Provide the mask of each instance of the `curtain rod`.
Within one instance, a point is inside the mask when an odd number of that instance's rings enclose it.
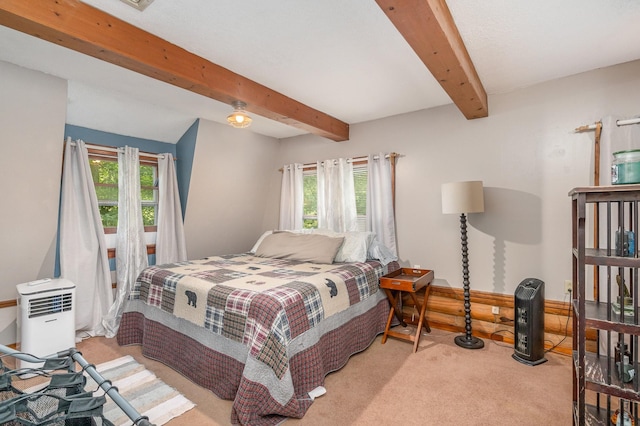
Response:
[[[617,120],[616,123],[617,126],[622,126],[636,124],[640,124],[640,117],[636,117],[636,118],[627,119],[623,120]],[[593,123],[595,124],[585,125],[581,126],[575,129],[574,132],[580,132],[584,131],[595,130],[598,123]]]
[[[101,145],[86,143],[85,141],[85,147],[89,148],[101,150],[109,152],[123,152],[123,147],[113,147]],[[151,153],[140,151],[139,155],[146,157],[158,158],[159,159],[164,159],[164,154],[159,154]],[[72,146],[76,146],[76,141],[70,141]],[[67,139],[70,140],[70,137]]]
[[[368,160],[368,156],[361,156],[357,157],[349,158],[348,161],[353,162],[367,161]],[[394,161],[396,157],[401,157],[401,154],[394,152],[391,153],[386,155],[385,154],[385,158],[390,158]],[[306,164],[302,164],[302,169],[304,169],[313,168],[317,166],[317,163],[304,163]],[[376,154],[373,159],[377,159],[379,158]],[[279,171],[282,172],[284,168],[280,168]]]

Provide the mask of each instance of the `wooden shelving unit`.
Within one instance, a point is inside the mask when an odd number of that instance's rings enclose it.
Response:
[[[637,239],[639,228],[640,185],[621,185],[617,186],[574,188],[569,194],[572,200],[572,242],[573,280],[572,303],[574,316],[573,321],[573,354],[574,366],[573,379],[574,425],[611,425],[617,418],[619,407],[624,406],[633,424],[638,425],[640,395],[638,375],[623,377],[620,366],[624,369],[624,357],[617,353],[625,351],[621,345],[626,344],[629,360],[626,368],[638,373],[638,338],[640,334],[639,315],[638,269],[640,265],[637,244],[629,244]],[[586,352],[586,329],[598,330],[598,352]],[[626,296],[630,297],[627,307],[621,311],[619,302]]]

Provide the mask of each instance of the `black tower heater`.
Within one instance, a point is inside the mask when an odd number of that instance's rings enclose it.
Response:
[[[516,289],[514,297],[515,322],[514,329],[514,354],[511,356],[516,360],[525,364],[533,366],[543,363],[547,361],[544,357],[544,282],[538,279],[532,278],[527,278],[520,283]]]

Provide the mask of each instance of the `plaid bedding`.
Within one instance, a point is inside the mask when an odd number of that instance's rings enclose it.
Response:
[[[149,267],[141,273],[127,303],[118,334],[119,344],[144,344],[143,353],[166,363],[224,399],[234,399],[232,418],[233,423],[274,425],[289,417],[302,417],[311,403],[306,393],[323,383],[325,374],[343,366],[350,355],[367,347],[384,328],[388,312],[388,302],[378,286],[379,277],[400,267],[394,262],[384,267],[377,261],[358,263],[315,264],[286,260],[256,257],[250,254],[234,254],[172,264]],[[213,362],[204,364],[185,351],[187,347],[207,354]],[[166,335],[172,336],[180,343],[171,342]],[[154,340],[154,333],[165,334]]]

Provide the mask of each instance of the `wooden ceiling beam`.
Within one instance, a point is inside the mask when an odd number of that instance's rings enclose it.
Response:
[[[5,26],[139,73],[230,105],[236,99],[246,103],[246,110],[278,122],[286,124],[335,141],[349,140],[349,125],[341,121],[187,51],[160,38],[77,0],[41,0],[37,1],[11,0],[0,0],[0,24]]]
[[[455,104],[467,119],[483,118],[488,116],[488,107],[487,96],[449,10],[444,0],[375,0],[380,7],[441,85]]]

